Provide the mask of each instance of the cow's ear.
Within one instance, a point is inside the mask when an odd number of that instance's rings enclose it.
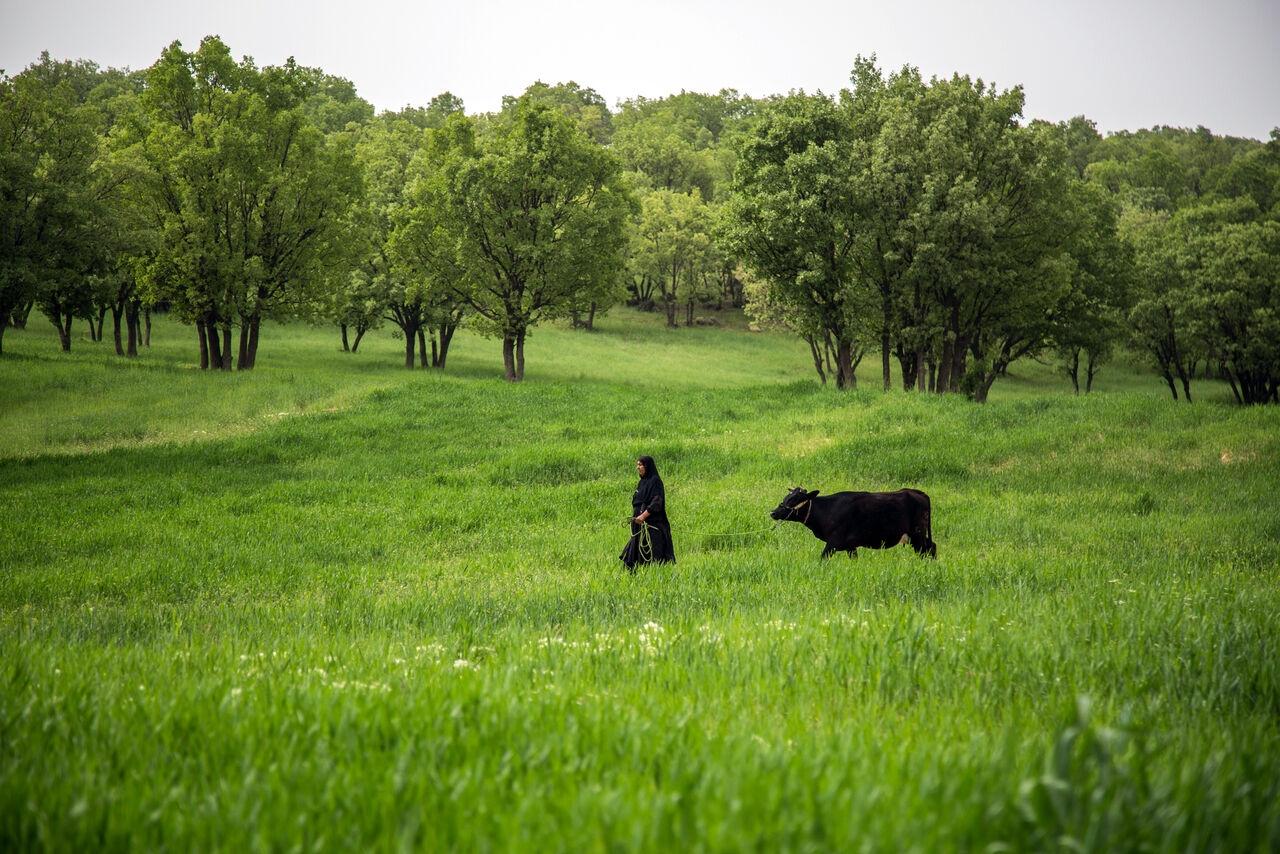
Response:
[[[813,499],[819,495],[819,490],[814,490],[806,493],[806,499]]]

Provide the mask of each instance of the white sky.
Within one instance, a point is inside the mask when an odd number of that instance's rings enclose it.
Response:
[[[0,68],[15,74],[46,49],[57,58],[90,58],[103,65],[147,67],[175,37],[193,49],[204,34],[219,33],[237,57],[247,53],[260,64],[275,64],[289,57],[353,80],[361,94],[381,109],[423,103],[446,88],[463,98],[469,111],[494,110],[504,94],[518,94],[533,80],[574,81],[597,89],[609,103],[634,95],[660,96],[681,90],[714,91],[726,86],[757,96],[799,88],[834,92],[846,83],[855,54],[876,52],[883,68],[914,64],[928,76],[960,71],[1007,87],[1021,82],[1027,92],[1027,117],[1057,120],[1084,113],[1107,131],[1162,125],[1207,126],[1215,132],[1265,139],[1280,122],[1280,0],[1189,0],[983,1],[940,0],[835,2],[831,0],[705,0],[630,2],[575,0],[499,0],[398,2],[394,0],[279,2],[275,0],[45,0],[38,2],[0,1]]]

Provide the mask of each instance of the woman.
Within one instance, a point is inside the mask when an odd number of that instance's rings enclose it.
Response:
[[[635,463],[640,480],[632,498],[633,512],[631,523],[632,535],[619,557],[629,571],[634,572],[637,563],[661,562],[675,562],[675,558],[670,526],[666,513],[664,486],[652,457],[642,456]]]

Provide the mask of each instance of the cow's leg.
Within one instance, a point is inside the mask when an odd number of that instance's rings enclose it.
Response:
[[[852,559],[857,557],[857,548],[848,548],[847,551],[848,556]]]
[[[822,553],[821,558],[826,559],[830,558],[834,554],[836,550],[832,545],[828,543],[825,547]]]

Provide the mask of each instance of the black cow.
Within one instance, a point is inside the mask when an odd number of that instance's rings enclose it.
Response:
[[[806,491],[800,486],[789,492],[770,516],[775,520],[801,522],[826,544],[821,557],[826,558],[838,551],[845,551],[855,558],[857,548],[888,548],[909,542],[918,554],[936,558],[936,546],[931,537],[931,508],[929,496],[919,490],[903,489],[893,492],[842,492],[820,497],[818,491]]]

